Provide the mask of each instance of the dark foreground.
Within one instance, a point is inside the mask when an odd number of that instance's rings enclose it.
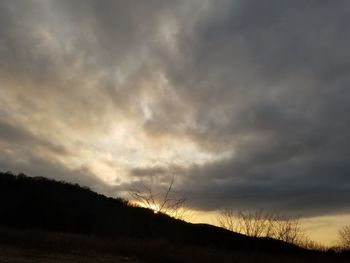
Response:
[[[262,262],[276,263],[309,262],[350,262],[349,253],[330,251],[312,251],[275,239],[249,237],[214,226],[201,224],[193,224],[178,220],[161,213],[154,214],[152,210],[132,206],[125,200],[118,198],[110,198],[92,191],[87,188],[63,182],[59,182],[40,177],[28,177],[22,174],[0,173],[0,263],[13,262],[109,262],[149,262],[186,263],[233,262],[237,263]]]
[[[0,246],[0,262],[3,263],[61,263],[135,263],[140,262],[135,259],[113,255],[103,255],[89,254],[81,255],[83,254],[63,253],[57,253],[31,249],[25,249],[16,247],[6,246]]]
[[[239,263],[260,262],[267,262],[271,263],[278,262],[292,263],[301,262],[349,262],[349,258],[342,254],[312,251],[305,253],[296,254],[286,253],[269,253],[257,250],[253,251],[229,250],[198,246],[186,246],[159,239],[154,240],[140,239],[105,239],[97,237],[75,234],[48,232],[39,230],[17,229],[13,229],[5,227],[0,227],[0,262],[3,263],[71,263],[75,262],[80,263],[131,263],[152,262],[156,263],[161,262],[177,263],[182,262],[188,263],[231,262]]]

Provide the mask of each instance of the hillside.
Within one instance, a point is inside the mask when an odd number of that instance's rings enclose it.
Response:
[[[159,242],[163,245],[182,248],[181,251],[188,247],[207,248],[233,253],[237,251],[246,251],[246,253],[298,255],[305,257],[329,257],[324,253],[304,250],[300,248],[277,240],[252,238],[225,230],[214,226],[201,224],[193,224],[172,218],[163,214],[155,214],[149,209],[131,206],[124,199],[110,198],[94,192],[87,188],[74,184],[55,181],[40,177],[29,177],[22,174],[16,175],[9,173],[0,173],[0,223],[5,229],[9,228],[11,232],[2,231],[2,237],[6,236],[4,232],[13,239],[23,239],[23,244],[34,243],[28,237],[32,234],[24,235],[22,231],[36,231],[36,237],[47,233],[67,233],[65,235],[78,234],[81,238],[92,237],[103,240],[109,244],[122,243],[126,240],[136,240],[143,247]],[[0,242],[6,242],[6,238],[0,238]],[[53,234],[56,241],[60,240]],[[16,232],[19,228],[20,232]],[[76,247],[80,247],[79,243]]]

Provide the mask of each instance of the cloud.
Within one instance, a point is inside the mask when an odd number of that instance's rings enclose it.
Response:
[[[264,208],[278,212],[306,216],[348,212],[350,180],[347,175],[350,170],[350,127],[348,120],[350,93],[348,87],[350,81],[348,72],[350,58],[348,52],[350,35],[346,27],[350,5],[347,1],[310,1],[306,2],[242,0],[138,1],[64,1],[3,1],[0,5],[0,120],[1,167],[34,175],[44,175],[79,182],[113,195],[125,191],[130,184],[157,177],[164,181],[175,174],[178,179],[177,188],[185,192],[195,208],[206,210],[228,207],[240,209],[253,209]]]
[[[222,8],[209,9],[208,16],[198,24],[195,37],[183,38],[182,46],[191,45],[192,49],[183,49],[182,57],[173,59],[184,63],[164,62],[169,82],[175,87],[177,95],[192,107],[178,110],[175,117],[166,118],[167,106],[154,110],[163,114],[157,120],[157,112],[145,128],[150,132],[165,133],[178,132],[168,129],[186,123],[185,134],[193,139],[206,150],[217,152],[225,150],[234,152],[231,159],[208,164],[183,173],[185,179],[184,188],[194,199],[200,209],[213,209],[230,206],[239,209],[253,209],[262,208],[303,215],[344,212],[350,197],[347,192],[350,183],[345,174],[349,172],[348,157],[348,140],[347,113],[349,109],[349,92],[345,90],[349,80],[347,72],[349,56],[346,47],[349,43],[349,35],[343,28],[349,6],[345,1],[331,4],[325,2],[291,3],[276,1],[226,1]],[[187,116],[191,116],[191,121],[184,121]]]

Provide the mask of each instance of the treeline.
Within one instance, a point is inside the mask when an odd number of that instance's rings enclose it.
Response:
[[[127,201],[119,198],[112,198],[96,193],[85,187],[65,182],[60,182],[40,177],[29,177],[23,174],[15,175],[9,172],[0,172],[0,224],[18,228],[33,228],[61,232],[80,233],[107,237],[150,238],[155,239],[159,238],[183,244],[198,245],[235,249],[259,249],[269,251],[300,251],[298,247],[275,240],[264,241],[228,231],[218,227],[201,224],[193,224],[182,221],[161,213],[156,214],[150,209],[129,205]]]
[[[85,187],[81,187],[77,184],[71,184],[66,182],[50,180],[42,177],[29,177],[23,174],[15,175],[9,172],[0,173],[0,223],[7,225],[19,227],[32,227],[45,229],[49,230],[113,236],[114,235],[141,236],[143,235],[148,236],[156,233],[154,226],[155,221],[168,221],[171,219],[165,216],[154,217],[152,211],[142,208],[137,208],[129,206],[127,201],[119,198],[112,198],[96,193]],[[161,226],[165,223],[156,222]]]

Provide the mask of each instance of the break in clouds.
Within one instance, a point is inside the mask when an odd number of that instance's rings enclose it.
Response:
[[[236,209],[263,209],[280,213],[306,216],[348,213],[350,198],[350,70],[349,1],[213,0],[151,0],[147,1],[49,0],[9,0],[0,2],[0,169],[80,183],[111,196],[123,196],[132,185],[146,180],[166,184],[175,174],[177,189],[187,196],[189,204],[196,209],[206,211],[230,207]]]

